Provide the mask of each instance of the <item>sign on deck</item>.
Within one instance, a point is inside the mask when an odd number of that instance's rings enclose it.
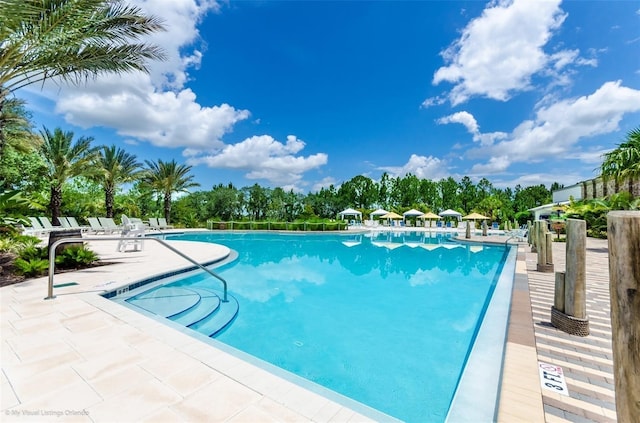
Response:
[[[539,374],[542,388],[564,395],[569,395],[568,388],[566,384],[562,368],[554,365],[541,362],[539,362]]]

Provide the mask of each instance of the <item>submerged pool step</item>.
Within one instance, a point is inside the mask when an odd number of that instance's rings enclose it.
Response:
[[[213,313],[196,323],[188,327],[208,336],[212,337],[227,327],[234,319],[238,313],[239,307],[237,300],[232,296],[228,295],[228,302],[221,302],[217,312]]]
[[[183,311],[191,308],[197,305],[200,301],[200,295],[192,290],[180,287],[160,287],[133,297],[126,300],[129,304],[134,305],[147,311],[165,317],[175,315]]]
[[[186,326],[192,325],[200,321],[218,310],[221,303],[220,297],[214,292],[205,289],[197,288],[188,288],[200,296],[200,301],[191,307],[169,318],[177,323]]]

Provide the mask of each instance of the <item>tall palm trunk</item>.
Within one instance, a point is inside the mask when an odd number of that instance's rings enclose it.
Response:
[[[171,200],[171,193],[164,193],[164,216],[167,221],[168,224],[170,224]]]
[[[109,218],[113,218],[114,200],[114,188],[112,187],[106,186],[104,192],[105,190],[105,199],[106,217]]]
[[[61,187],[57,186],[51,186],[50,193],[50,207],[52,224],[55,226],[61,225],[58,218],[60,216],[61,212],[62,195],[62,191]]]

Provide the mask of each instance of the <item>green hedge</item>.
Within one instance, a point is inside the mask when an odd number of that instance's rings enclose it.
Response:
[[[347,229],[347,224],[341,221],[327,222],[309,222],[305,221],[287,222],[266,222],[262,221],[258,222],[248,221],[225,221],[207,220],[207,228],[213,230],[265,230],[288,231],[338,231]]]

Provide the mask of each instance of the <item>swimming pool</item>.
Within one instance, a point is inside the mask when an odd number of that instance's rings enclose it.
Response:
[[[452,242],[441,234],[387,232],[369,236],[357,235],[232,233],[185,234],[168,238],[221,243],[238,252],[238,259],[216,270],[229,282],[231,296],[237,300],[239,312],[215,335],[217,340],[395,417],[407,421],[444,421],[473,344],[509,252],[504,246],[466,245]],[[198,273],[159,286],[175,294],[172,298],[158,294],[158,288],[140,288],[127,296],[129,306],[149,309],[148,303],[164,302],[174,306],[169,313],[184,319],[179,310],[195,301],[196,296],[179,294],[185,289],[200,293],[200,301],[208,301],[219,285]]]

